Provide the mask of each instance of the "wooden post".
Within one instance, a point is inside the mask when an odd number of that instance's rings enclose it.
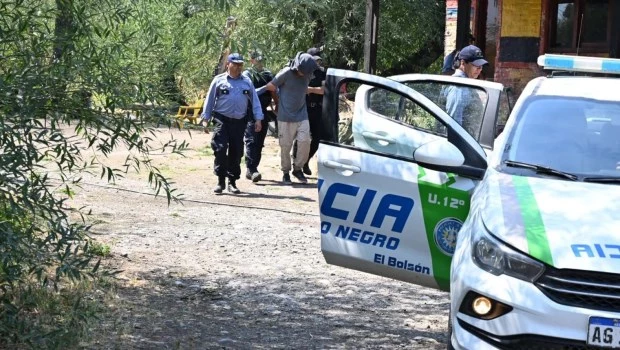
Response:
[[[366,11],[365,32],[364,55],[364,71],[370,74],[375,74],[376,70],[377,45],[379,12],[379,6],[380,0],[366,0]]]
[[[458,0],[457,20],[456,39],[456,49],[459,50],[468,45],[469,45],[469,39],[471,15],[471,0]]]

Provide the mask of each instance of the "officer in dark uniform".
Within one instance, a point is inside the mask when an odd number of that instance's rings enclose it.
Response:
[[[259,132],[255,131],[255,121],[252,119],[248,121],[245,133],[245,149],[246,153],[245,157],[246,169],[246,178],[255,182],[261,181],[261,173],[257,170],[261,160],[262,150],[264,146],[264,142],[268,129],[268,123],[276,118],[275,114],[271,111],[267,110],[273,99],[277,105],[277,95],[273,92],[265,90],[259,97],[261,110],[264,116],[263,123],[263,127]],[[273,80],[273,74],[268,70],[264,69],[263,64],[263,56],[257,52],[251,53],[251,60],[252,66],[244,71],[243,75],[249,78],[252,82],[254,87],[258,89]]]
[[[247,123],[248,108],[250,105],[255,121],[255,131],[260,132],[263,115],[258,97],[250,79],[242,75],[244,61],[242,56],[237,53],[231,53],[227,59],[227,72],[214,77],[208,92],[201,117],[205,126],[212,117],[215,125],[211,145],[215,155],[214,166],[214,172],[218,179],[218,184],[214,189],[214,193],[222,193],[225,183],[225,179],[229,178],[228,191],[236,194],[240,192],[236,185],[236,180],[240,178],[241,171],[240,164],[243,153],[243,137]]]

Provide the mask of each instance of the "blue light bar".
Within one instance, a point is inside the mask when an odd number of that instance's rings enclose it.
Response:
[[[582,72],[613,74],[620,74],[620,59],[616,59],[592,57],[547,54],[539,56],[537,61],[538,65],[542,67],[546,70],[556,70]]]

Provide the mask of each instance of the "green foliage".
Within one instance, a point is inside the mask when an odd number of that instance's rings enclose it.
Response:
[[[110,250],[111,252],[110,246],[106,244],[94,241],[90,241],[88,250],[92,255],[102,257],[108,257],[110,254]]]
[[[85,214],[67,203],[79,185],[84,172],[96,173],[113,183],[128,171],[147,171],[148,180],[158,195],[165,195],[169,202],[178,199],[173,185],[152,163],[149,155],[154,152],[181,153],[188,145],[173,139],[164,144],[155,144],[153,121],[169,123],[168,111],[206,91],[223,53],[228,49],[246,54],[255,49],[263,50],[268,67],[277,72],[295,53],[313,46],[324,45],[328,66],[358,70],[362,68],[365,2],[357,0],[60,0],[0,0],[0,162],[0,347],[60,347],[69,328],[79,333],[90,314],[79,294],[69,304],[72,310],[66,322],[56,322],[55,309],[42,307],[44,300],[63,298],[58,286],[69,281],[79,281],[98,276],[98,257],[109,255],[109,247],[88,242],[89,227],[84,220],[75,223],[68,218]],[[378,71],[382,74],[424,71],[442,54],[445,2],[434,0],[396,0],[381,2]],[[106,157],[119,148],[129,149],[125,164],[118,169],[106,164]],[[236,17],[235,29],[224,29],[228,16]]]
[[[0,326],[0,334],[4,335],[0,343],[0,347],[18,349],[28,348],[43,349],[60,349],[75,348],[87,333],[88,321],[94,319],[103,311],[101,303],[93,298],[90,292],[94,286],[90,283],[68,284],[58,291],[48,288],[42,288],[39,284],[33,282],[29,283],[22,283],[19,288],[10,291],[2,298],[11,300],[11,304],[3,307],[11,309],[3,311]]]
[[[332,67],[361,70],[363,66],[364,32],[366,2],[357,0],[244,0],[236,7],[231,7],[230,14],[236,17],[238,25],[233,34],[233,51],[248,52],[255,49],[260,49],[268,59],[267,65],[276,72],[298,51],[305,51],[308,47],[325,45],[326,64]],[[393,1],[381,1],[378,44],[377,67],[379,74],[386,75],[424,71],[443,54],[443,48],[445,21],[445,1],[429,0],[397,0]]]
[[[61,322],[56,315],[56,309],[44,307],[45,302],[64,297],[59,286],[68,281],[81,281],[97,276],[100,266],[95,257],[109,255],[109,247],[88,244],[89,226],[82,221],[73,223],[69,218],[83,215],[82,211],[65,203],[80,183],[82,173],[100,170],[99,175],[112,183],[129,170],[146,171],[150,183],[158,195],[165,195],[169,202],[178,198],[172,185],[151,162],[149,155],[153,152],[181,153],[188,146],[173,139],[164,144],[155,144],[153,135],[155,131],[150,121],[161,118],[163,108],[177,97],[167,78],[188,61],[175,46],[180,40],[172,29],[182,17],[183,6],[172,0],[38,0],[0,0],[0,139],[0,276],[0,347],[60,347],[69,329],[79,330],[91,317],[80,295],[70,302],[72,312]],[[116,169],[106,164],[106,156],[120,147],[130,150],[123,167]],[[228,3],[215,1],[226,9]],[[203,5],[216,9],[206,0]],[[191,23],[180,28],[187,31]],[[208,31],[209,25],[198,26]],[[207,42],[201,48],[207,52]]]

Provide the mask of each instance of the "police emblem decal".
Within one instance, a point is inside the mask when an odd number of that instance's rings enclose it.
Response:
[[[451,256],[454,254],[456,243],[457,234],[462,226],[462,222],[455,218],[443,218],[435,227],[433,233],[436,246],[446,255]]]

